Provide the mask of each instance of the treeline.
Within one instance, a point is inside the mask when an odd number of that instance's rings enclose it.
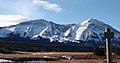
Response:
[[[15,53],[14,51],[34,52],[82,52],[80,51],[85,52],[93,52],[98,55],[106,55],[104,54],[105,52],[105,48],[98,48],[100,47],[95,45],[101,45],[99,44],[94,44],[94,42],[92,41],[88,42],[88,43],[83,41],[79,41],[80,43],[73,42],[67,41],[60,43],[60,42],[56,40],[57,41],[50,42],[50,40],[46,38],[38,37],[38,40],[31,40],[29,37],[25,38],[19,37],[19,35],[12,35],[12,36],[4,38],[0,38],[0,53]],[[116,54],[120,54],[120,48],[116,47],[118,48],[113,48],[112,51],[113,52]],[[93,46],[88,46],[91,45]]]
[[[101,47],[96,45],[94,48],[94,51],[93,51],[95,55],[101,56],[105,56],[106,54],[106,48],[105,47]],[[113,48],[112,47],[111,52],[117,55],[120,55],[120,48]]]
[[[51,43],[43,43],[33,42],[29,43],[31,42],[26,42],[14,41],[10,41],[8,42],[4,41],[0,41],[0,53],[5,53],[3,54],[7,53],[5,54],[10,53],[16,53],[13,51],[17,51],[32,52],[80,52],[80,51],[84,52],[82,51],[86,52],[90,51],[88,52],[94,52],[95,56],[96,55],[104,56],[106,51],[105,52],[105,48],[102,48],[98,46],[92,47],[88,47],[82,46],[76,43],[68,43],[70,44],[66,43],[53,42]],[[118,55],[120,55],[120,48],[115,48],[111,50],[113,51],[111,52],[113,52]]]
[[[6,53],[4,52],[9,53],[7,52],[12,53],[12,51],[20,51],[35,52],[75,52],[84,51],[88,51],[92,50],[92,48],[83,46],[79,45],[81,44],[75,43],[71,43],[73,42],[67,43],[53,42],[46,43],[42,42],[28,42],[14,41],[0,41],[0,53]]]
[[[72,42],[68,41],[60,43],[60,42],[56,40],[57,41],[50,42],[50,40],[46,38],[43,38],[39,36],[38,35],[37,40],[31,40],[30,37],[28,37],[24,38],[19,36],[19,34],[14,34],[12,33],[7,36],[9,37],[4,38],[0,38],[0,50],[4,50],[17,51],[21,51],[36,52],[43,52],[41,51],[50,52],[54,52],[52,51],[60,52],[58,51],[62,52],[66,51],[64,52],[72,52],[87,51],[92,51],[93,48],[82,44],[82,43],[86,43],[84,41],[80,41],[81,43]]]

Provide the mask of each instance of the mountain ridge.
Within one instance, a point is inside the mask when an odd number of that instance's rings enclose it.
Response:
[[[89,19],[84,21],[80,24],[69,24],[63,25],[55,23],[51,21],[49,21],[42,19],[32,20],[23,22],[16,25],[5,27],[1,28],[0,31],[0,37],[4,37],[4,38],[11,34],[14,35],[19,35],[21,37],[26,38],[28,37],[33,40],[38,40],[40,35],[40,37],[41,37],[50,39],[50,43],[51,42],[58,40],[60,42],[70,41],[74,42],[78,42],[80,40],[85,41],[89,43],[91,41],[95,43],[99,43],[97,42],[103,43],[105,41],[104,34],[104,28],[109,27],[107,28],[111,28],[111,31],[115,33],[115,39],[119,44],[120,38],[120,32],[113,28],[109,25],[104,23],[105,22],[98,21],[97,19],[89,18]]]

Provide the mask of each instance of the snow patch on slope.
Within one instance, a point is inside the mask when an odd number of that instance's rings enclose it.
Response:
[[[64,36],[68,36],[70,34],[71,30],[71,28],[69,28],[64,34]]]
[[[120,35],[118,31],[116,33],[116,30],[111,27],[108,25],[95,19],[91,18],[89,19],[84,21],[80,24],[72,24],[62,25],[47,21],[43,19],[35,20],[33,20],[21,23],[17,25],[11,27],[1,28],[0,31],[0,37],[7,37],[11,32],[15,34],[20,34],[20,37],[25,37],[23,38],[30,37],[30,39],[34,39],[35,40],[39,39],[39,36],[45,38],[49,38],[51,42],[54,41],[58,40],[60,42],[71,41],[75,42],[73,41],[79,40],[88,41],[92,39],[93,40],[99,41],[98,40],[102,42],[103,38],[104,30],[105,27],[109,27],[113,30],[114,30],[116,39],[119,39]]]

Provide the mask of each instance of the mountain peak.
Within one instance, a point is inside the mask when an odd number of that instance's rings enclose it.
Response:
[[[90,18],[86,20],[81,23],[81,25],[88,24],[93,24],[100,23],[100,21],[97,21],[99,20],[92,18]]]
[[[42,22],[48,22],[44,19],[38,19],[34,20],[30,20],[33,22],[39,22],[37,23]]]
[[[15,38],[17,34],[17,37],[21,37],[25,38],[29,37],[31,39],[35,40],[39,39],[37,40],[41,39],[38,37],[41,36],[41,37],[50,39],[50,41],[57,40],[61,42],[63,41],[63,42],[67,41],[71,41],[75,42],[76,40],[80,40],[88,42],[90,42],[88,41],[93,42],[90,40],[93,40],[97,42],[102,42],[103,44],[104,38],[104,28],[106,27],[110,27],[111,29],[115,34],[115,38],[119,40],[117,41],[120,41],[120,32],[116,31],[115,29],[110,26],[106,24],[105,23],[93,18],[90,18],[86,20],[82,23],[80,24],[82,25],[78,24],[69,24],[65,25],[57,24],[51,21],[49,21],[42,19],[37,19],[24,22],[21,23],[14,26],[10,26],[5,28],[0,28],[0,37],[7,37],[14,36],[15,34]]]

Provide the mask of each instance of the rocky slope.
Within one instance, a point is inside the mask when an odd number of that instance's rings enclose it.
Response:
[[[17,35],[17,37],[28,38],[34,40],[38,40],[40,36],[41,37],[50,39],[50,43],[51,42],[58,40],[59,42],[63,42],[67,41],[78,42],[79,44],[79,40],[81,40],[87,42],[91,44],[95,44],[99,43],[101,44],[105,42],[104,33],[104,28],[106,27],[111,28],[112,32],[116,33],[115,34],[114,42],[115,41],[113,44],[115,45],[117,42],[117,45],[120,41],[120,32],[113,28],[109,25],[95,19],[91,18],[89,19],[84,21],[80,24],[67,24],[65,25],[57,24],[53,22],[44,20],[45,19],[32,20],[20,23],[16,25],[0,28],[0,37],[4,38],[9,36],[9,37],[13,35]]]

